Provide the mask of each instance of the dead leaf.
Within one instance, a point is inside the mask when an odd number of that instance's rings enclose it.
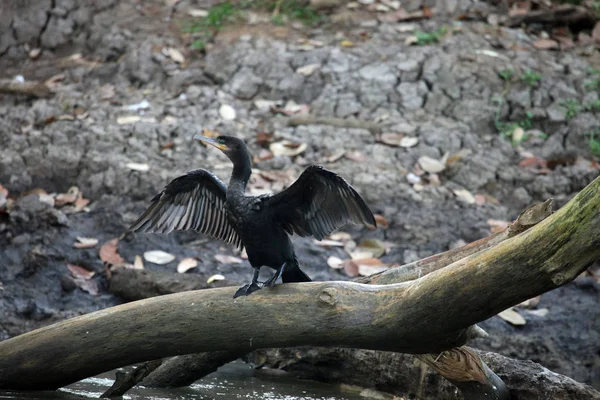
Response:
[[[144,269],[144,266],[143,261],[141,256],[137,255],[136,254],[133,265],[133,269],[137,269],[140,270]]]
[[[510,222],[508,221],[492,219],[488,219],[487,222],[490,227],[490,229],[492,233],[496,233],[504,231],[510,224]]]
[[[235,120],[236,118],[236,113],[235,109],[231,106],[227,104],[224,104],[220,106],[219,110],[219,114],[223,120],[230,121]]]
[[[154,250],[152,251],[148,251],[144,252],[143,256],[146,261],[156,264],[161,265],[167,264],[173,261],[176,257],[169,253],[165,252],[161,250]]]
[[[445,170],[446,167],[445,164],[440,161],[427,156],[423,156],[418,159],[419,166],[425,171],[429,173],[439,173]]]
[[[540,308],[542,309],[528,310],[524,310],[529,314],[531,314],[540,317],[545,317],[548,313],[549,312],[548,308]]]
[[[344,157],[344,156],[346,152],[344,149],[338,149],[325,160],[329,163],[333,163]]]
[[[294,142],[287,140],[282,141],[273,143],[268,147],[274,156],[289,156],[291,157],[296,156],[304,152],[307,147],[307,143],[300,143]]]
[[[131,115],[133,116],[122,116],[117,118],[117,124],[123,125],[124,124],[129,124],[137,122],[141,120],[141,117],[136,115]]]
[[[385,254],[386,250],[383,242],[377,239],[366,239],[361,242],[350,254],[352,259],[371,258],[376,258],[380,257]]]
[[[107,100],[115,96],[115,88],[113,85],[109,84],[105,84],[105,85],[100,86],[99,91],[101,100]]]
[[[559,44],[555,40],[549,39],[543,39],[543,38],[537,40],[533,42],[533,46],[538,49],[543,50],[557,49],[559,48]]]
[[[347,40],[344,40],[340,42],[340,45],[343,47],[353,47],[354,45],[355,44],[351,41]]]
[[[398,147],[401,145],[401,142],[404,137],[404,135],[399,133],[383,133],[385,134],[381,134],[379,140],[383,143],[391,146]]]
[[[76,213],[84,210],[85,208],[91,201],[90,199],[87,199],[80,196],[75,202],[74,206],[73,213]]]
[[[219,274],[216,274],[211,276],[206,280],[207,284],[211,284],[212,282],[217,281],[224,280],[225,278],[224,276]]]
[[[334,256],[330,256],[327,260],[327,262],[328,266],[334,269],[339,269],[343,267],[344,260],[343,262],[343,260],[339,258]]]
[[[8,190],[1,185],[0,186],[0,210],[6,209],[4,208],[6,207],[8,200]]]
[[[243,261],[239,258],[234,256],[218,254],[214,256],[216,260],[220,262],[220,263],[229,264],[241,264]]]
[[[518,126],[513,130],[511,138],[513,145],[517,145],[521,143],[525,138],[525,131],[522,127]]]
[[[91,271],[88,270],[80,266],[72,264],[67,264],[67,267],[72,274],[75,278],[80,278],[86,280],[88,280],[92,278],[95,274],[95,272]]]
[[[478,206],[483,206],[486,202],[486,197],[485,195],[477,194],[474,196],[475,202]]]
[[[404,148],[408,148],[416,146],[419,142],[419,138],[417,137],[412,137],[404,136],[400,141],[399,145]]]
[[[523,167],[522,168],[535,166],[543,168],[546,168],[547,164],[546,160],[543,159],[535,156],[533,156],[525,159],[519,162],[519,167]]]
[[[511,307],[505,310],[498,314],[499,317],[515,326],[521,326],[526,324],[526,321],[523,316],[521,316],[515,309]]]
[[[272,106],[271,109],[273,112],[280,113],[287,115],[307,115],[310,110],[310,106],[306,104],[298,104],[292,100],[288,100],[283,108]]]
[[[91,248],[95,247],[98,243],[98,239],[94,238],[80,237],[76,237],[77,241],[72,245],[76,248],[81,249]]]
[[[539,295],[522,302],[517,306],[528,308],[536,308],[539,303],[541,299],[541,295]]]
[[[468,190],[464,189],[455,189],[457,190],[453,190],[454,194],[460,199],[467,204],[473,204],[477,203],[475,198]]]
[[[202,9],[188,9],[187,12],[188,15],[195,18],[204,18],[208,16],[209,14],[208,10]]]
[[[378,214],[374,214],[374,217],[378,227],[384,228],[385,229],[389,227],[389,224],[386,218],[382,215]]]
[[[329,236],[328,235],[328,239],[338,241],[346,242],[352,239],[352,238],[351,234],[346,232],[340,231],[333,233]]]
[[[321,67],[321,65],[317,63],[313,64],[310,64],[300,67],[296,70],[296,74],[297,73],[304,76],[308,76],[312,75],[315,71]]]
[[[359,275],[364,276],[369,276],[377,273],[382,272],[388,269],[388,266],[383,263],[377,258],[367,258],[363,259],[356,259],[351,261],[357,265]]]
[[[161,151],[174,148],[175,146],[175,142],[173,141],[171,141],[161,145],[160,147],[160,151]]]
[[[353,161],[361,163],[365,161],[366,159],[365,155],[361,152],[357,150],[353,150],[355,151],[350,151],[345,153],[344,156],[349,159]]]
[[[352,262],[352,260],[346,260],[344,261],[343,262],[343,269],[347,276],[351,277],[355,277],[359,275],[358,269],[358,265]]]
[[[54,200],[55,204],[55,206],[60,207],[66,204],[70,204],[75,202],[79,196],[80,195],[80,191],[78,187],[77,186],[73,186],[68,189],[67,193],[64,193],[56,195]]]
[[[272,152],[266,149],[261,149],[257,155],[255,157],[255,161],[263,161],[268,160],[273,158],[274,156]]]
[[[82,290],[92,295],[98,295],[99,292],[98,285],[94,280],[89,280],[78,278],[66,277],[68,278],[74,282],[76,286],[80,288]]]
[[[150,167],[147,163],[136,163],[130,162],[132,163],[127,163],[125,166],[130,169],[136,171],[142,172],[146,172],[149,171]]]
[[[185,62],[185,58],[181,51],[175,48],[171,47],[170,47],[166,49],[166,51],[167,55],[174,61],[179,64],[183,64]]]
[[[180,261],[177,267],[177,272],[180,273],[184,273],[191,269],[195,268],[198,264],[198,262],[195,258],[189,257],[185,258]]]
[[[595,43],[600,43],[600,21],[597,21],[593,29],[591,34],[592,38],[597,42]]]
[[[99,253],[101,260],[109,264],[116,265],[124,263],[124,259],[118,254],[118,248],[117,248],[119,240],[117,237],[104,243],[101,247]]]
[[[274,139],[274,134],[272,133],[264,132],[260,132],[256,134],[255,143],[262,147],[265,147],[272,143]]]

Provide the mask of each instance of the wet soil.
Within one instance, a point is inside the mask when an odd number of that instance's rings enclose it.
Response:
[[[307,163],[322,164],[350,181],[376,213],[383,215],[390,225],[385,229],[346,228],[356,240],[376,237],[396,244],[383,260],[390,263],[407,263],[489,235],[489,220],[512,220],[527,205],[553,197],[559,207],[599,174],[589,146],[589,133],[600,129],[597,111],[592,107],[580,107],[574,116],[563,100],[574,99],[583,106],[599,100],[591,69],[600,66],[598,51],[592,47],[558,52],[536,50],[528,33],[478,22],[456,22],[443,12],[430,20],[406,23],[381,23],[374,13],[337,12],[334,23],[312,28],[293,23],[281,27],[270,24],[257,14],[251,24],[226,27],[203,54],[188,47],[191,39],[180,30],[191,8],[206,8],[209,2],[147,2],[127,1],[77,2],[48,0],[33,7],[26,1],[5,3],[0,19],[0,78],[46,79],[58,73],[65,74],[51,99],[0,95],[0,183],[15,201],[10,213],[0,213],[0,340],[70,317],[118,304],[125,300],[111,292],[98,248],[74,249],[77,236],[98,238],[100,244],[119,236],[169,180],[192,168],[208,168],[226,181],[231,170],[224,155],[191,142],[191,137],[205,129],[244,138],[255,156],[265,149],[254,138],[261,131],[309,145],[300,158],[283,156],[255,162],[257,170],[290,172],[297,177]],[[492,337],[476,342],[477,347],[521,359],[529,359],[600,389],[600,330],[599,285],[591,276],[586,276],[543,296],[538,307],[549,309],[545,317],[523,312],[528,324],[517,328],[496,317],[481,323]],[[223,264],[214,259],[215,254],[235,254],[224,245],[186,232],[167,235],[135,235],[119,242],[119,253],[129,262],[145,251],[160,249],[182,257],[199,257],[199,266],[187,274],[203,281],[212,274],[222,274],[229,285],[246,282],[250,275],[249,264]],[[307,103],[316,116],[379,122],[383,133],[399,133],[420,139],[416,146],[408,148],[386,145],[367,129],[314,125],[288,126],[287,117],[263,108],[256,100]],[[340,271],[326,266],[328,256],[344,257],[343,249],[318,246],[310,239],[293,239],[302,268],[315,280],[349,279]],[[75,184],[90,201],[88,212],[69,214],[44,202],[32,189],[61,193]],[[94,271],[100,294],[94,296],[74,286],[68,276],[67,262]],[[424,156],[441,159],[447,154],[453,162],[438,176],[415,183],[418,158]],[[525,122],[528,138],[517,146],[497,132],[497,122]],[[418,30],[430,32],[447,25],[449,33],[430,45],[407,45],[406,40]],[[519,165],[522,160],[534,157],[551,161],[547,168]],[[483,195],[485,204],[470,204],[457,190]],[[176,261],[162,267],[146,262],[146,270],[175,273]],[[219,112],[221,105],[231,105],[237,114],[234,120],[224,119]],[[167,48],[178,48],[186,60],[181,64],[169,56]],[[530,69],[541,76],[531,84],[520,78]],[[315,71],[307,76],[296,72],[299,68],[316,63]],[[146,100],[150,107],[136,111],[126,107]],[[503,81],[499,71],[513,69],[515,78]],[[129,163],[148,164],[147,172],[129,168]],[[43,50],[35,61],[27,55],[35,47]],[[328,162],[341,148],[350,155]],[[83,53],[82,59],[64,59],[74,53]],[[460,7],[474,7],[475,2],[464,2]]]

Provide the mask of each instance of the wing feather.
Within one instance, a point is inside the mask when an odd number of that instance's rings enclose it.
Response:
[[[192,229],[238,247],[242,248],[242,243],[236,228],[227,217],[226,206],[226,187],[214,174],[202,169],[198,169],[190,172],[171,181],[162,192],[153,198],[148,208],[128,230],[135,232],[160,233],[168,233],[174,230],[187,230]]]
[[[294,184],[278,194],[264,199],[265,205],[271,209],[286,231],[295,233],[301,236],[312,236],[320,240],[348,222],[376,226],[376,221],[371,211],[359,194],[340,176],[319,166],[310,166],[302,174]]]

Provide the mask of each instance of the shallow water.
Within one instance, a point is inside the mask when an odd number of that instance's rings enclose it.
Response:
[[[270,376],[263,374],[257,374],[248,366],[240,362],[236,362],[223,367],[216,372],[198,381],[189,387],[172,389],[154,389],[142,387],[135,387],[122,397],[129,400],[146,399],[154,400],[213,399],[233,399],[298,400],[365,400],[357,391],[351,393],[342,391],[339,386],[295,379],[284,376]],[[97,398],[114,383],[114,372],[110,372],[86,379],[56,391],[40,392],[0,392],[0,400],[17,399],[22,400],[26,399],[65,400],[88,398]]]

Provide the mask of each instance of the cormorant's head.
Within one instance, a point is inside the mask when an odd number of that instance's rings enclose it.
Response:
[[[243,140],[232,136],[219,136],[216,138],[210,138],[198,135],[194,135],[194,139],[198,140],[206,144],[214,146],[220,150],[235,164],[243,158],[248,157],[248,153],[246,145]]]

